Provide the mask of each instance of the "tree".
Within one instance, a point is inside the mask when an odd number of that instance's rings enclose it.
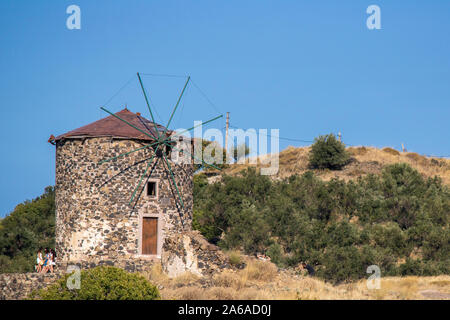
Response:
[[[317,139],[316,137],[311,150],[309,159],[309,163],[311,168],[320,169],[324,169],[339,170],[349,162],[349,155],[345,149],[344,144],[337,140],[333,133],[328,135],[320,136]]]
[[[205,149],[214,146],[211,144],[217,144],[217,142],[215,141],[211,141],[202,139],[201,141],[202,155],[202,160],[221,169],[226,167],[227,157],[225,150],[219,146],[216,145],[214,149],[212,151],[210,156],[215,159],[216,155],[216,150],[218,150],[219,154],[221,154],[222,155],[217,157],[221,159],[219,160],[221,161],[214,161],[211,163],[207,162],[205,158]],[[194,168],[196,171],[202,168],[206,168],[210,169],[212,167],[205,165],[205,166],[201,164],[194,164]],[[195,152],[191,155],[195,156]],[[195,162],[198,160],[194,160]]]
[[[230,152],[231,155],[236,162],[242,158],[244,158],[250,153],[250,149],[247,144],[243,143],[244,144],[239,144],[241,145],[231,147]]]
[[[11,272],[28,272],[33,271],[36,253],[39,247],[44,247],[54,248],[55,244],[55,192],[54,187],[45,187],[44,194],[31,201],[28,200],[16,206],[13,212],[0,221],[0,273]]]

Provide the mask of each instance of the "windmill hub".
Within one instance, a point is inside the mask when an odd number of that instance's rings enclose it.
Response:
[[[163,154],[162,148],[159,146],[158,146],[155,152],[156,152],[156,155],[158,158],[162,158]]]

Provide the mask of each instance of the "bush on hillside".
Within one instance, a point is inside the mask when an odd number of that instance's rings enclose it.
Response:
[[[219,146],[216,141],[212,141],[201,139],[201,153],[203,157],[201,160],[205,161],[206,163],[215,166],[213,167],[201,164],[197,164],[196,161],[194,165],[194,170],[197,171],[203,168],[208,169],[213,169],[214,167],[222,169],[227,167],[227,157],[226,150]],[[195,151],[194,153],[187,156],[195,156]],[[217,156],[218,161],[216,161],[216,156]],[[211,157],[211,160],[206,158]],[[218,154],[216,155],[217,150]],[[196,147],[197,149],[197,144]]]
[[[200,177],[194,193],[194,227],[211,240],[217,241],[219,246],[229,250],[240,250],[249,255],[265,252],[278,267],[295,267],[301,262],[306,262],[315,267],[317,276],[333,282],[348,281],[367,277],[366,270],[368,266],[374,264],[380,267],[383,275],[394,276],[404,274],[428,275],[449,274],[450,244],[449,220],[450,204],[450,191],[439,178],[425,179],[407,164],[394,164],[384,168],[381,175],[369,175],[347,182],[337,179],[326,181],[319,179],[310,171],[300,176],[294,175],[282,180],[272,180],[256,173],[255,169],[248,169],[239,176],[224,176],[222,181],[210,184]],[[418,262],[406,259],[413,254],[420,258],[420,268],[413,269]]]
[[[248,145],[244,143],[243,144],[239,144],[241,145],[231,147],[230,152],[231,155],[234,160],[237,161],[245,157],[250,154],[250,149]]]
[[[320,136],[314,140],[315,141],[312,146],[309,159],[309,163],[311,168],[318,169],[324,169],[339,170],[349,162],[349,155],[345,148],[344,144],[337,140],[333,133],[328,135]]]
[[[137,274],[128,273],[122,269],[114,267],[98,267],[81,271],[80,289],[68,289],[67,282],[71,274],[66,275],[50,286],[31,295],[31,299],[54,300],[156,300],[160,299],[160,294],[156,286],[153,285],[142,276]]]

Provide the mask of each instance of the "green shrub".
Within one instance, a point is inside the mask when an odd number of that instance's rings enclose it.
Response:
[[[205,158],[206,154],[212,156],[211,163],[204,158],[202,159],[208,163],[213,165],[218,168],[222,169],[227,167],[227,156],[226,151],[217,144],[217,141],[211,141],[202,139],[200,144],[195,144],[195,148],[201,148],[201,153]],[[198,170],[202,168],[211,169],[210,165],[205,167],[201,164],[194,164],[194,170]],[[205,152],[206,149],[212,151],[210,155],[209,152]],[[216,160],[216,151],[219,153]],[[209,147],[212,149],[207,149]]]
[[[407,258],[405,263],[401,264],[399,268],[401,276],[416,275],[423,275],[423,264],[420,260],[416,260],[409,258]]]
[[[250,153],[250,149],[246,143],[237,146],[233,146],[230,151],[230,153],[232,157],[235,161],[237,161],[242,158],[244,158]]]
[[[283,249],[279,244],[275,242],[269,246],[266,253],[270,258],[273,263],[280,267],[285,267],[286,264]]]
[[[320,136],[316,138],[314,143],[313,143],[310,155],[309,160],[310,167],[317,169],[324,169],[339,170],[349,162],[349,155],[345,148],[344,144],[337,140],[333,133],[328,135]]]
[[[354,280],[365,276],[367,266],[365,265],[360,252],[355,246],[351,246],[341,247],[335,246],[333,247],[329,247],[324,254],[321,263],[323,267],[319,269],[318,275],[326,279],[332,280],[337,283],[340,282]]]
[[[404,256],[408,256],[412,248],[408,246],[407,239],[407,233],[401,230],[398,224],[391,222],[386,225],[376,225],[365,228],[370,231],[370,240],[373,241],[374,245],[378,247],[384,248],[388,248],[395,254],[399,256],[406,255]]]
[[[235,266],[239,265],[243,262],[242,259],[240,252],[235,250],[233,250],[228,252],[229,262],[231,265]]]
[[[316,268],[318,276],[330,281],[347,281],[367,277],[366,268],[370,265],[378,265],[384,275],[414,274],[418,275],[449,274],[450,244],[449,222],[450,202],[450,191],[439,178],[425,179],[415,170],[406,164],[395,164],[385,167],[381,175],[369,175],[347,182],[337,179],[326,181],[317,178],[311,170],[300,176],[294,175],[282,180],[272,181],[250,169],[235,177],[224,176],[222,181],[210,184],[205,183],[203,178],[199,178],[194,193],[194,227],[209,237],[214,236],[220,246],[229,250],[241,250],[248,254],[265,252],[278,267],[296,266],[305,260]],[[398,261],[405,261],[414,249],[421,253],[421,261],[408,261],[398,267]]]
[[[104,266],[81,271],[81,276],[80,289],[68,289],[67,282],[70,274],[65,275],[55,283],[44,289],[39,290],[38,292],[33,294],[30,298],[34,299],[51,300],[160,300],[159,290],[142,276],[137,274],[129,273],[119,268],[113,267],[102,267]]]

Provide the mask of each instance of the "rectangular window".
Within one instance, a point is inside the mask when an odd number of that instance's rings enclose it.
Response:
[[[171,157],[172,147],[173,146],[169,145],[171,146],[167,145],[165,147],[165,152],[167,157],[169,158]]]
[[[158,185],[157,181],[149,181],[147,184],[147,196],[152,198],[156,198],[157,196],[157,191]]]

